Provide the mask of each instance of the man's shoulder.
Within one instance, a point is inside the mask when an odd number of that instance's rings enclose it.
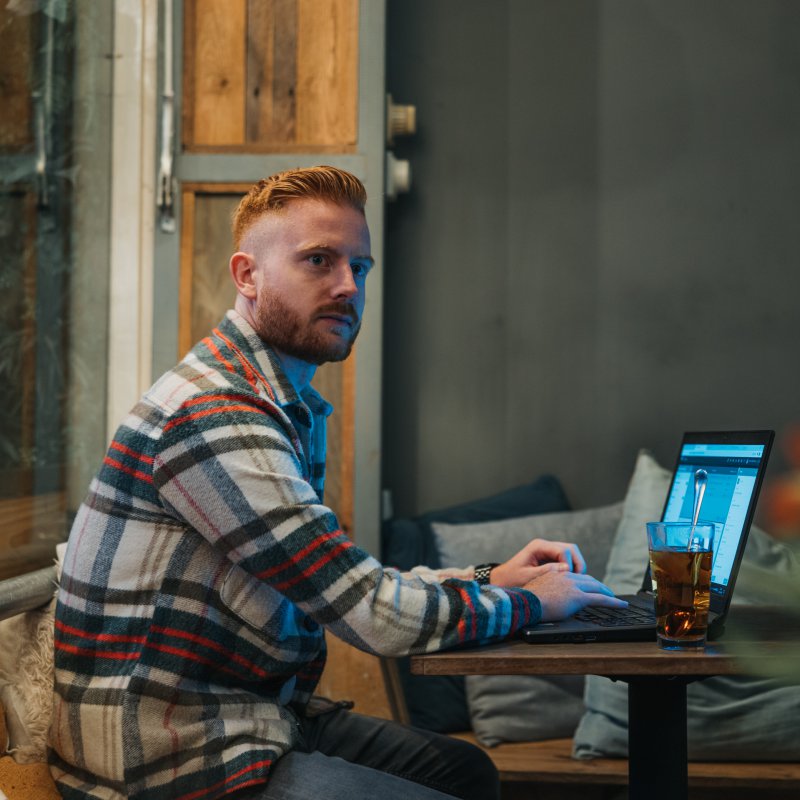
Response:
[[[229,364],[215,362],[207,357],[208,347],[200,343],[194,348],[176,365],[161,376],[145,394],[143,400],[170,415],[183,408],[186,404],[204,395],[227,394],[261,400],[268,399],[267,393],[260,389],[257,382],[248,377],[246,371]]]
[[[178,365],[161,377],[145,395],[132,412],[138,430],[143,434],[149,428],[154,439],[158,439],[163,447],[195,435],[218,438],[222,436],[239,438],[243,435],[252,436],[257,429],[263,432],[268,428],[273,432],[268,435],[290,440],[294,446],[296,435],[291,420],[274,400],[240,374],[207,367],[190,353]]]
[[[260,422],[286,429],[288,423],[272,385],[264,373],[253,365],[254,353],[238,330],[227,317],[210,335],[196,344],[181,361],[158,378],[137,404],[124,424],[156,439],[161,439],[165,433],[178,427],[183,431],[201,431],[227,424]]]

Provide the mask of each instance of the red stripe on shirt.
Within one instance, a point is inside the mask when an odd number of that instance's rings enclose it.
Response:
[[[202,340],[202,344],[206,346],[212,354],[225,368],[228,372],[235,373],[235,367],[226,359],[224,357],[219,349],[216,345],[211,337],[207,337]]]
[[[214,394],[205,394],[187,399],[182,404],[183,409],[199,405],[208,404],[214,402],[237,401],[249,405],[255,410],[274,414],[276,409],[268,402],[257,396],[235,392],[218,392]]]
[[[253,778],[237,785],[226,787],[223,794],[226,795],[232,792],[237,792],[244,788],[257,785],[262,785],[266,783],[267,779],[263,777],[259,778]],[[223,796],[222,794],[217,797]]]
[[[265,678],[269,676],[268,672],[251,661],[227,649],[210,639],[178,629],[155,625],[152,625],[152,631],[177,638],[181,638],[216,651],[244,667],[255,673],[260,677]]]
[[[336,530],[318,536],[304,548],[296,553],[287,561],[256,574],[256,577],[260,579],[268,579],[296,564],[327,541],[338,537],[343,534],[341,530]]]
[[[516,629],[531,622],[533,615],[529,604],[526,597],[522,592],[512,589],[505,589],[512,601],[512,607],[513,611],[512,620],[512,627]]]
[[[342,542],[322,556],[313,564],[303,570],[292,578],[274,585],[277,590],[282,591],[308,578],[332,560],[335,556],[348,549],[352,546],[352,542]]]
[[[141,651],[131,652],[108,651],[89,648],[82,648],[70,645],[55,639],[54,647],[60,650],[76,655],[94,658],[100,658],[114,660],[133,660],[138,659]]]
[[[164,427],[165,432],[186,422],[193,420],[202,418],[210,415],[235,411],[242,411],[255,413],[259,413],[258,409],[251,405],[226,405],[214,408],[206,409],[194,412],[190,414],[170,420]]]
[[[175,800],[194,800],[217,790],[234,781],[243,775],[256,769],[265,768],[269,768],[272,763],[272,759],[266,759],[250,765],[231,775],[214,785],[197,790],[181,796]],[[228,789],[228,791],[235,789],[238,790],[252,783],[263,782],[267,779],[253,779],[253,780]]]
[[[255,388],[257,388],[257,381],[260,381],[265,388],[271,400],[275,402],[275,396],[271,387],[264,376],[254,368],[250,361],[244,356],[239,348],[217,328],[211,332],[220,338],[234,353],[245,371],[245,376],[249,383]]]
[[[507,592],[509,598],[511,611],[510,616],[510,630],[516,630],[518,626],[518,622],[520,615],[520,610],[518,604],[518,600],[511,592]]]
[[[231,669],[219,663],[203,657],[185,649],[148,641],[145,645],[145,647],[172,655],[178,656],[232,675],[241,679],[241,673]]]
[[[146,636],[133,636],[117,634],[92,633],[67,625],[59,620],[55,620],[55,628],[65,633],[86,639],[90,639],[94,641],[121,642],[139,644],[143,644],[146,640]]]
[[[135,451],[115,440],[111,442],[110,447],[131,457],[148,464],[152,464],[154,459],[151,457]]]
[[[135,478],[146,482],[152,484],[152,476],[141,471],[125,465],[113,458],[106,456],[103,461],[103,463]]]
[[[458,588],[457,591],[461,597],[466,608],[471,612],[470,617],[471,619],[469,633],[469,640],[475,640],[477,633],[477,617],[472,599],[469,593],[466,589]],[[463,641],[467,635],[466,620],[463,614],[458,624],[459,635]]]

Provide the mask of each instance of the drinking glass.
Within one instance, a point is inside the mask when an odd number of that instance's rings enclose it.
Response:
[[[690,650],[704,647],[707,635],[713,546],[715,529],[713,524],[696,524],[677,522],[646,522],[651,572],[656,598],[657,637],[659,648],[670,650]]]

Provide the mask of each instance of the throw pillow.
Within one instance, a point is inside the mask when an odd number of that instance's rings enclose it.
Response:
[[[466,693],[472,729],[480,743],[487,747],[493,747],[503,742],[537,741],[572,737],[577,725],[585,712],[584,697],[584,676],[488,676],[472,675],[466,677]]]
[[[466,523],[506,519],[513,517],[568,510],[569,503],[558,480],[553,475],[543,475],[535,481],[480,499],[434,511],[409,519],[396,517],[384,523],[382,533],[382,558],[384,564],[406,570],[422,565],[438,568],[443,566],[436,548],[431,526],[433,522]],[[418,727],[445,733],[468,730],[470,723],[465,692],[465,682],[462,676],[420,676],[411,674],[408,659],[397,659],[398,674],[411,723]],[[466,560],[458,566],[468,566],[470,562]]]
[[[7,741],[2,743],[4,751],[21,765],[46,761],[47,738],[52,710],[53,679],[53,644],[55,596],[51,601],[39,608],[14,615],[0,621],[0,642],[4,643],[0,651],[0,715],[4,715]],[[56,591],[67,543],[56,544],[56,568],[44,568],[32,573],[7,580],[5,588],[9,597],[45,596]]]
[[[420,565],[436,568],[442,567],[432,528],[433,523],[463,524],[491,521],[570,510],[570,505],[558,480],[553,475],[543,475],[534,482],[516,487],[491,496],[433,511],[411,518],[393,518],[384,523],[382,533],[382,558],[384,564],[406,571]]]
[[[503,562],[523,548],[531,539],[538,538],[573,542],[578,544],[587,563],[587,572],[594,575],[603,575],[613,540],[622,516],[622,502],[598,508],[562,513],[537,514],[502,520],[472,524],[452,524],[434,521],[431,525],[441,567],[466,566],[489,562]]]
[[[53,665],[53,637],[55,598],[50,603],[39,609],[17,614],[0,622],[0,639],[3,643],[0,653],[0,705],[5,714],[8,741],[5,749],[17,763],[32,763],[46,760],[46,743],[52,709]],[[53,569],[43,569],[23,578],[47,587],[53,587]]]
[[[583,694],[584,676],[466,676],[466,694],[472,728],[481,744],[491,747],[505,741],[530,741],[570,737],[584,712]],[[622,502],[611,506],[566,513],[546,514],[469,525],[431,524],[441,561],[444,567],[507,560],[535,537],[574,542],[581,548],[590,574],[603,575],[612,539],[622,516]]]
[[[690,760],[800,761],[800,743],[797,736],[797,720],[800,716],[800,687],[782,685],[772,679],[722,676],[690,684],[687,690],[687,731]],[[622,518],[609,558],[604,580],[616,593],[630,593],[639,590],[647,559],[647,549],[644,525],[646,521],[659,518],[671,477],[645,450],[639,454],[624,504]],[[587,710],[575,733],[572,753],[576,758],[627,757],[627,685],[591,675],[586,680],[585,701]],[[794,569],[794,561],[787,549],[755,527],[751,530],[744,558],[745,562],[783,571]],[[758,602],[758,596],[743,586],[736,589],[735,604]]]

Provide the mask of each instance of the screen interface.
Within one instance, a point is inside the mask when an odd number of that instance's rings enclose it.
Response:
[[[711,593],[723,594],[730,578],[764,452],[764,445],[750,444],[710,444],[688,443],[683,446],[673,485],[663,516],[663,521],[691,522],[693,512],[695,470],[703,468],[708,474],[706,489],[698,522],[715,524],[714,549],[711,582]]]

